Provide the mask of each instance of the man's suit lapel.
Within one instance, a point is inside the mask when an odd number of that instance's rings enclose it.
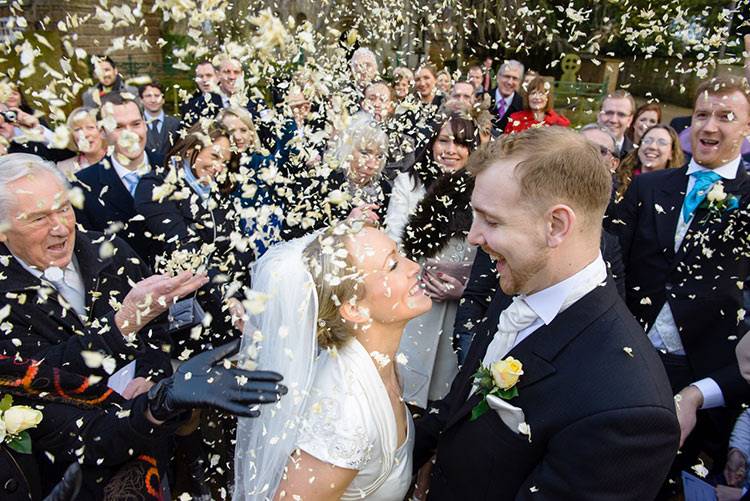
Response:
[[[17,293],[27,294],[26,302],[32,304],[40,310],[40,314],[51,318],[62,325],[64,329],[70,328],[72,323],[74,328],[82,331],[85,327],[83,322],[72,308],[64,305],[56,289],[51,285],[34,276],[21,266],[4,244],[0,244],[0,255],[8,259],[8,264],[4,269],[7,278],[0,282],[0,294]]]
[[[101,191],[105,186],[108,190],[103,194],[99,192],[93,194],[100,198],[105,204],[105,208],[114,212],[119,212],[126,220],[130,218],[134,215],[134,210],[133,199],[123,182],[118,175],[110,157],[106,157],[102,167],[99,171],[99,178],[100,186],[96,188]]]
[[[524,374],[520,378],[517,386],[520,393],[526,388],[543,380],[556,372],[554,361],[558,353],[562,350],[590,324],[610,308],[619,297],[614,283],[609,277],[604,286],[599,286],[557,316],[551,324],[543,326],[535,331],[516,346],[507,355],[522,361]],[[449,420],[447,428],[462,421],[480,401],[482,397],[478,394],[473,394]],[[481,339],[483,343],[479,351],[478,359],[474,361],[475,371],[484,355],[495,331]],[[514,399],[510,404],[517,405]]]
[[[725,223],[731,212],[727,211],[716,217],[713,217],[707,207],[699,207],[695,210],[693,218],[684,238],[683,242],[675,256],[675,263],[681,262],[688,256],[702,249],[703,245],[697,245],[696,233],[701,232],[708,236],[725,227]],[[740,202],[744,194],[748,193],[750,186],[750,177],[745,170],[743,165],[741,164],[738,169],[736,177],[730,180],[722,180],[725,193],[736,196]]]
[[[85,300],[87,309],[90,313],[94,297],[94,293],[99,289],[98,284],[102,270],[108,266],[111,262],[111,258],[106,258],[102,259],[99,255],[98,251],[100,240],[95,243],[77,233],[74,253],[78,261],[79,269],[84,286],[86,296]]]
[[[654,201],[659,207],[648,207],[643,209],[654,214],[657,241],[668,257],[674,257],[675,234],[684,199],[688,181],[687,165],[679,169],[675,169],[671,176],[660,186],[656,190]]]

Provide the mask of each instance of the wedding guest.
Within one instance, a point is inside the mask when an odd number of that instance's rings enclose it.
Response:
[[[138,90],[140,98],[144,108],[144,116],[148,130],[147,137],[146,150],[163,157],[176,141],[180,127],[180,121],[175,117],[168,115],[164,112],[164,88],[159,82],[153,81],[148,84],[141,86]]]
[[[507,124],[504,130],[505,134],[520,132],[534,126],[557,126],[570,127],[570,121],[566,118],[556,112],[553,108],[554,101],[552,85],[550,82],[540,77],[535,77],[528,83],[523,99],[523,110],[513,113],[509,115]]]
[[[484,79],[484,72],[480,66],[474,65],[469,68],[467,72],[467,82],[473,86],[475,94],[479,95],[483,94],[485,90],[483,85]]]
[[[97,110],[81,107],[72,111],[67,120],[67,126],[71,133],[71,143],[69,149],[78,152],[77,156],[57,163],[57,167],[69,178],[82,169],[101,162],[107,154],[108,147],[105,139],[105,135],[97,123]]]
[[[750,133],[750,93],[745,82],[733,77],[718,77],[706,81],[698,88],[694,104],[691,133],[693,157],[689,164],[677,169],[665,169],[634,178],[609,225],[619,234],[626,266],[628,307],[642,327],[665,367],[676,399],[681,431],[681,451],[672,471],[673,479],[679,483],[679,471],[696,464],[699,452],[713,459],[718,469],[726,457],[727,438],[742,399],[748,394],[748,384],[741,378],[734,350],[737,340],[746,330],[738,312],[743,311],[743,284],[747,278],[750,252],[744,235],[750,222],[745,208],[750,202],[750,179],[740,164],[740,151],[743,138]],[[673,489],[666,485],[665,494]]]
[[[187,102],[182,104],[180,108],[180,112],[182,119],[183,128],[188,128],[200,119],[206,117],[208,118],[213,117],[224,107],[224,103],[218,93],[218,70],[210,60],[203,60],[196,65],[194,82],[196,82],[197,89]]]
[[[626,136],[631,140],[634,145],[639,145],[641,137],[648,129],[661,122],[662,114],[662,109],[659,103],[651,102],[653,103],[647,103],[639,107],[635,112],[633,121],[626,131]]]
[[[237,336],[242,327],[244,309],[241,302],[243,296],[237,285],[247,281],[248,266],[253,261],[253,252],[248,242],[238,237],[242,235],[239,217],[230,193],[235,189],[235,180],[225,170],[232,157],[230,134],[221,124],[214,123],[204,130],[198,123],[170,150],[164,171],[153,171],[144,175],[135,192],[135,210],[144,219],[149,239],[149,251],[145,257],[156,269],[165,270],[182,267],[180,260],[205,269],[211,281],[195,296],[203,309],[211,315],[212,320],[209,332],[197,340],[193,334],[189,339],[180,339],[178,353],[186,347],[190,349],[205,349],[209,343],[223,342]]]
[[[600,150],[601,155],[605,160],[611,173],[615,173],[620,163],[619,151],[617,147],[616,139],[610,130],[595,123],[583,126],[580,130],[581,135],[596,145]]]
[[[295,198],[285,210],[286,224],[286,238],[297,237],[344,219],[357,207],[366,206],[381,220],[385,217],[391,193],[391,186],[387,179],[381,175],[386,162],[388,138],[384,131],[369,115],[364,114],[356,117],[350,125],[343,131],[333,147],[325,154],[325,160],[333,169],[331,174],[307,180],[302,179],[294,189]]]
[[[604,97],[602,101],[597,123],[601,126],[609,129],[615,136],[617,143],[617,148],[620,153],[620,158],[623,159],[628,153],[634,149],[633,142],[627,137],[626,132],[633,122],[633,116],[635,109],[635,102],[631,94],[623,90],[616,90],[616,91]]]
[[[424,105],[432,105],[438,108],[442,102],[443,97],[437,93],[437,71],[434,66],[428,64],[424,64],[415,72],[415,88],[419,102]]]
[[[393,87],[395,95],[395,99],[400,102],[401,101],[411,94],[412,87],[414,84],[414,74],[408,67],[396,67],[393,72]]]
[[[522,83],[522,87],[527,90],[527,87],[533,79],[541,77],[540,73],[536,71],[531,69],[527,69],[524,75],[524,78]]]
[[[282,212],[284,205],[276,194],[279,189],[284,188],[283,184],[276,185],[273,181],[268,182],[262,178],[261,171],[272,166],[273,157],[261,154],[261,143],[251,116],[244,108],[230,107],[220,113],[217,119],[226,129],[229,134],[237,162],[229,162],[228,173],[235,176],[236,184],[230,196],[239,202],[239,206],[235,205],[243,233],[252,243],[256,256],[262,255],[269,246],[281,240],[283,214]]]
[[[108,145],[112,148],[112,154],[106,156],[99,162],[81,170],[76,175],[76,184],[83,192],[84,198],[82,206],[76,208],[76,220],[86,230],[101,232],[114,231],[134,249],[138,255],[144,258],[149,255],[150,247],[142,218],[138,217],[133,202],[134,194],[142,176],[154,168],[162,165],[163,158],[154,153],[146,151],[147,129],[142,108],[135,96],[112,92],[103,97],[99,115]]]
[[[436,77],[436,87],[437,91],[441,93],[445,96],[449,95],[452,88],[453,84],[452,78],[449,72],[445,69],[439,71]]]
[[[470,107],[477,103],[477,97],[471,82],[461,82],[459,81],[454,84],[450,92],[449,97],[450,100],[454,100],[462,102],[465,106]]]
[[[362,93],[365,89],[378,75],[378,65],[376,56],[369,48],[363,47],[359,47],[353,54],[350,60],[350,69],[353,77],[353,81],[357,89]]]
[[[471,153],[479,143],[478,131],[473,121],[454,113],[447,119],[430,145],[431,150],[414,168],[415,177],[424,188],[424,195],[409,212],[400,240],[406,256],[417,261],[423,266],[422,277],[425,290],[433,301],[433,309],[408,323],[399,349],[408,359],[402,370],[405,401],[423,409],[427,407],[427,401],[442,398],[447,392],[457,369],[452,339],[454,318],[476,250],[466,243],[466,237],[473,218],[469,198],[472,187],[470,178],[464,167]],[[387,229],[391,233],[394,217],[386,218]],[[389,206],[389,215],[399,205],[397,201]]]
[[[96,109],[102,105],[102,98],[110,93],[125,93],[129,94],[129,98],[133,99],[137,97],[137,88],[126,84],[119,72],[115,61],[108,56],[92,56],[92,72],[98,83],[91,87],[84,92],[82,96],[82,102],[83,106],[91,109]]]
[[[389,85],[384,82],[373,82],[366,87],[364,94],[364,99],[362,103],[362,110],[370,114],[379,123],[384,123],[393,112],[393,91]]]
[[[685,161],[678,137],[675,131],[666,125],[654,125],[648,129],[641,138],[639,147],[631,152],[622,160],[616,174],[617,192],[620,197],[625,193],[633,178],[641,174],[684,165]]]
[[[677,451],[679,429],[667,377],[655,353],[622,302],[608,276],[600,251],[602,219],[609,200],[611,181],[598,150],[579,134],[562,127],[541,127],[510,135],[488,144],[472,155],[468,168],[476,178],[470,202],[475,213],[468,241],[483,248],[495,259],[503,294],[497,293],[487,312],[487,320],[479,325],[469,353],[447,397],[433,405],[418,422],[414,461],[417,468],[435,455],[428,487],[430,499],[480,498],[491,492],[494,499],[533,499],[536,494],[548,499],[584,498],[654,499]],[[502,389],[516,395],[504,401]],[[588,437],[585,448],[581,446],[582,434]]]
[[[51,365],[84,375],[94,374],[107,379],[109,374],[101,363],[93,365],[84,357],[86,352],[111,359],[115,371],[136,360],[135,377],[122,394],[127,398],[143,392],[152,384],[148,379],[171,374],[171,368],[160,347],[169,343],[162,325],[152,321],[167,309],[172,300],[189,293],[206,283],[205,277],[185,273],[172,277],[163,275],[151,276],[148,268],[126,243],[115,237],[106,237],[100,233],[77,231],[75,215],[69,198],[67,181],[57,169],[32,155],[10,154],[0,160],[0,197],[3,201],[1,218],[7,227],[0,235],[0,252],[6,260],[5,280],[0,281],[0,305],[8,308],[9,316],[5,319],[11,330],[0,341],[2,354],[44,359]],[[166,302],[143,303],[149,296],[156,298],[163,296]]]
[[[520,85],[523,80],[524,70],[524,66],[518,61],[514,60],[510,60],[503,63],[498,71],[496,79],[496,87],[488,92],[491,98],[490,109],[495,116],[495,126],[499,131],[504,131],[509,119],[510,115],[523,109],[523,101],[520,91]]]
[[[82,473],[79,497],[89,499],[115,499],[125,492],[140,499],[160,499],[170,460],[170,441],[189,416],[189,411],[198,408],[215,409],[252,418],[260,413],[253,406],[275,402],[286,392],[286,388],[278,384],[282,377],[276,373],[223,367],[219,362],[236,352],[240,343],[236,342],[192,358],[183,364],[175,375],[164,380],[147,392],[127,400],[108,387],[106,380],[90,383],[89,377],[52,364],[47,360],[18,359],[0,355],[0,388],[6,396],[13,395],[13,404],[32,406],[28,410],[42,419],[29,430],[32,451],[40,470],[40,485],[36,486],[43,495],[49,494],[71,463],[80,464]]]

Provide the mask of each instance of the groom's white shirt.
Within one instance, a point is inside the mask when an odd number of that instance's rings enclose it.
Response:
[[[593,290],[597,286],[606,280],[607,272],[606,265],[600,252],[597,258],[581,270],[570,277],[547,288],[527,296],[522,294],[521,296],[529,307],[539,316],[531,325],[520,331],[513,346],[517,345],[535,331],[544,325],[549,325],[562,311]],[[568,305],[564,305],[568,298],[574,299]],[[572,298],[574,294],[579,297]]]

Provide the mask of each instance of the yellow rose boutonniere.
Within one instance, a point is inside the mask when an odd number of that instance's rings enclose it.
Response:
[[[486,399],[487,395],[493,395],[508,401],[518,395],[518,390],[516,385],[521,375],[523,375],[523,366],[520,361],[512,357],[508,357],[493,363],[488,367],[482,365],[474,375],[474,380],[477,390],[484,398],[472,409],[471,422],[482,416],[490,408]]]

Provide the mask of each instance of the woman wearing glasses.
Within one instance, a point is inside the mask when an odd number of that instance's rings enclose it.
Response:
[[[616,174],[617,191],[618,199],[622,196],[627,189],[633,177],[637,175],[673,167],[681,167],[684,163],[684,157],[677,133],[668,125],[657,124],[651,127],[642,135],[639,147],[629,153],[621,163]]]
[[[570,121],[566,118],[558,113],[553,108],[553,103],[554,99],[553,94],[552,84],[541,77],[536,77],[531,80],[526,88],[526,92],[523,99],[524,103],[524,110],[516,112],[510,115],[508,122],[504,130],[505,134],[520,132],[535,126],[550,126],[554,125],[567,127],[570,126]]]

